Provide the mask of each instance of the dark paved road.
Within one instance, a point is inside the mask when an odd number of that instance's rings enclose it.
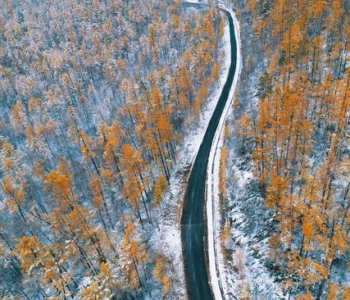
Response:
[[[191,171],[185,195],[184,205],[181,222],[181,232],[187,291],[189,300],[212,300],[213,298],[211,289],[208,282],[207,264],[206,262],[207,256],[205,252],[207,248],[204,239],[206,239],[206,226],[204,214],[206,173],[209,155],[213,139],[231,89],[236,68],[236,62],[237,58],[236,51],[236,42],[232,17],[228,12],[224,11],[225,12],[229,22],[231,41],[231,65],[229,69],[229,75],[211,119]]]

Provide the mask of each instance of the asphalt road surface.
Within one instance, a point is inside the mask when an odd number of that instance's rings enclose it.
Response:
[[[205,204],[205,191],[206,173],[209,155],[213,139],[230,92],[236,68],[237,52],[233,21],[231,16],[228,12],[224,11],[229,21],[231,44],[231,63],[228,77],[217,105],[214,111],[192,168],[185,194],[185,198],[181,222],[181,233],[186,281],[187,293],[190,300],[212,300],[213,296],[208,279],[207,258],[206,251],[206,226],[204,206]]]

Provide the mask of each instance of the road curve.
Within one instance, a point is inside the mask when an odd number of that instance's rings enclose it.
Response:
[[[191,171],[185,194],[184,203],[181,221],[181,230],[182,248],[184,261],[185,277],[188,299],[191,300],[212,300],[213,297],[208,278],[206,238],[206,226],[204,206],[205,202],[206,173],[208,164],[208,160],[214,136],[217,128],[231,89],[236,69],[237,53],[237,47],[233,20],[229,12],[223,10],[228,19],[230,31],[231,51],[231,64],[229,70],[228,77],[213,114],[211,118],[193,165]]]

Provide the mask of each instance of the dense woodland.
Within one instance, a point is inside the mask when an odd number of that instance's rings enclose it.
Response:
[[[350,1],[332,0],[313,1],[307,0],[290,1],[282,0],[266,1],[248,0],[241,15],[248,12],[254,28],[252,55],[244,57],[246,68],[250,68],[262,51],[267,60],[266,66],[259,76],[256,92],[259,100],[254,108],[245,111],[235,125],[239,138],[241,154],[249,153],[254,163],[254,171],[266,209],[272,213],[273,219],[272,226],[274,230],[269,239],[269,254],[268,263],[271,271],[282,285],[287,299],[350,299],[350,125],[350,67],[349,63],[350,39]],[[236,110],[242,105],[237,98],[235,105]]]
[[[216,9],[192,9],[179,1],[93,0],[64,0],[60,1],[12,0],[1,2],[0,14],[0,297],[6,299],[95,299],[99,298],[140,299],[147,297],[177,298],[172,289],[174,281],[172,261],[163,254],[150,251],[149,238],[158,225],[158,207],[166,190],[184,135],[197,121],[211,87],[220,74],[217,46],[223,31],[223,20]],[[272,219],[268,242],[269,248],[265,262],[289,299],[350,299],[350,100],[350,0],[250,0],[242,2],[234,0],[242,26],[253,26],[250,56],[243,56],[247,86],[257,59],[264,57],[265,69],[260,73],[256,89],[257,102],[243,103],[237,98],[234,105],[238,119],[234,127],[240,154],[251,158],[259,192]],[[220,169],[222,199],[229,198],[231,178],[225,176],[230,152],[224,147]],[[223,237],[231,235],[228,221],[224,228]],[[227,127],[225,138],[232,134]]]
[[[150,253],[148,243],[149,233],[157,227],[157,208],[167,187],[170,174],[185,131],[196,122],[211,85],[220,74],[220,66],[217,62],[217,44],[223,31],[223,24],[217,9],[191,9],[179,1],[93,0],[64,0],[58,1],[13,0],[2,1],[0,11],[0,239],[0,297],[4,299],[104,299],[112,297],[119,299],[141,299],[158,289],[158,298],[172,294],[172,263],[161,253]]]

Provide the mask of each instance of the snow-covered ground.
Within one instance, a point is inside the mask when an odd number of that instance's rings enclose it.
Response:
[[[238,111],[229,114],[229,121],[232,132],[231,137],[227,140],[221,140],[229,150],[229,154],[227,162],[227,187],[228,199],[225,220],[230,226],[230,235],[224,243],[220,240],[218,234],[216,238],[217,257],[221,281],[225,299],[240,299],[244,298],[255,299],[284,299],[282,288],[266,265],[270,250],[268,244],[269,235],[273,227],[271,215],[266,209],[264,202],[258,191],[256,180],[254,179],[252,163],[248,156],[243,154],[237,146],[237,139],[235,118],[240,118],[242,111],[255,111],[257,106],[256,87],[259,81],[259,76],[266,66],[266,61],[260,58],[252,46],[252,28],[248,25],[250,21],[250,15],[240,12],[241,24],[240,33],[245,36],[240,42],[242,49],[240,63],[242,63],[242,71],[237,88],[239,103]],[[219,209],[218,197],[216,197],[216,206],[214,206],[214,221],[217,231],[223,224]],[[214,171],[218,174],[219,170],[220,155],[217,154]],[[253,63],[249,65],[247,61],[249,56],[253,56]],[[236,5],[244,7],[240,2]],[[214,195],[218,195],[218,191],[214,191]]]
[[[229,258],[225,254],[226,249],[222,249],[222,244],[220,239],[221,221],[219,197],[219,171],[221,150],[225,142],[223,136],[223,129],[227,116],[231,116],[232,100],[237,87],[242,64],[241,50],[240,27],[234,11],[229,10],[234,21],[238,52],[237,70],[235,76],[229,99],[226,106],[214,139],[208,167],[207,196],[207,215],[210,277],[215,299],[240,299],[240,295],[250,295],[255,299],[259,297],[266,297],[263,299],[283,299],[283,294],[279,285],[275,283],[269,272],[263,264],[263,257],[268,253],[267,238],[261,240],[258,235],[250,236],[245,230],[246,218],[240,210],[242,202],[246,200],[242,195],[248,196],[249,192],[244,190],[248,188],[253,176],[251,170],[241,170],[238,166],[240,158],[234,155],[235,163],[229,174],[234,174],[237,180],[234,185],[236,189],[231,192],[231,204],[230,219],[234,221],[230,237],[227,245],[232,254]],[[223,38],[220,43],[220,53],[226,54],[220,58],[222,68],[220,78],[210,95],[196,127],[191,129],[185,137],[183,146],[177,158],[177,163],[170,180],[170,187],[160,207],[159,231],[153,234],[151,243],[155,251],[164,253],[173,263],[175,276],[173,284],[174,293],[171,299],[186,299],[185,280],[183,265],[180,224],[183,198],[190,169],[194,161],[208,124],[220,96],[227,77],[230,64],[230,39],[228,22],[226,22]],[[263,202],[253,195],[248,200],[254,206],[256,201]],[[185,2],[198,3],[204,3],[203,1],[191,0]],[[220,4],[221,9],[226,7]]]
[[[227,249],[223,249],[220,234],[222,223],[219,192],[221,150],[226,141],[224,141],[224,125],[227,117],[234,114],[229,112],[232,107],[232,100],[236,91],[241,71],[242,65],[240,26],[234,11],[228,9],[221,3],[220,7],[226,9],[231,13],[234,23],[237,42],[237,68],[229,99],[221,119],[216,135],[214,139],[207,172],[208,179],[207,186],[207,210],[210,275],[214,294],[216,300],[228,299],[240,299],[244,297],[250,297],[254,299],[284,299],[281,287],[272,276],[264,264],[265,259],[269,252],[268,243],[268,238],[263,236],[260,231],[264,231],[263,225],[268,226],[269,220],[268,214],[264,214],[263,200],[249,192],[252,178],[254,178],[251,169],[241,170],[236,163],[228,174],[233,174],[236,181],[235,188],[230,191],[232,201],[230,207],[230,218],[233,222],[228,243],[232,256],[227,258]],[[250,209],[261,209],[262,228],[251,231],[245,229],[250,226],[247,221],[247,216],[241,213],[241,208],[245,206],[246,196],[250,202]],[[240,162],[241,157],[235,156],[235,162]],[[251,84],[251,89],[255,88],[256,84]],[[260,204],[261,208],[256,204]]]
[[[229,55],[230,51],[230,39],[228,21],[225,27],[224,36],[220,42],[219,49],[221,64],[221,74],[213,90],[208,98],[207,103],[201,114],[199,122],[196,127],[191,129],[184,139],[184,144],[177,158],[177,164],[170,179],[169,189],[164,198],[160,206],[159,230],[153,234],[151,244],[156,252],[162,252],[173,262],[175,275],[175,281],[173,282],[174,294],[177,299],[186,299],[185,283],[182,254],[180,222],[181,218],[182,205],[187,179],[191,166],[194,161],[209,122],[217,103],[224,85],[226,81],[230,63]]]

